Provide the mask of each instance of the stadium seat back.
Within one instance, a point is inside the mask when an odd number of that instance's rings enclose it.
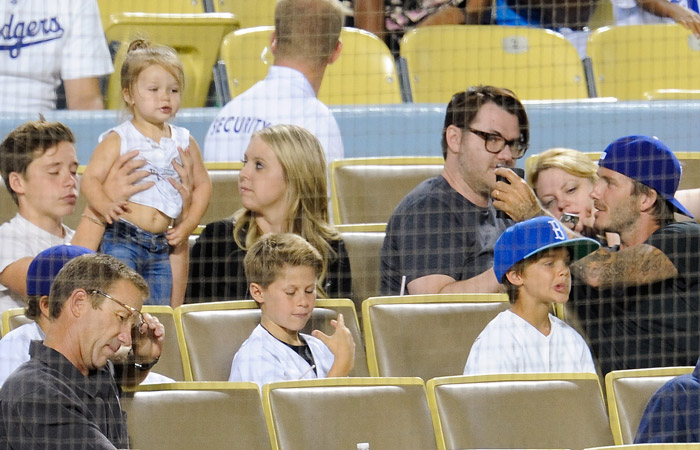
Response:
[[[593,31],[588,40],[587,52],[591,60],[597,95],[601,97],[614,97],[619,100],[700,99],[700,80],[697,75],[700,71],[700,41],[679,24],[645,24],[603,28]]]
[[[125,393],[121,400],[122,406],[127,414],[127,422],[132,448],[149,449],[225,449],[229,450],[270,449],[270,440],[267,432],[258,385],[251,383],[201,383],[184,382],[158,385],[142,385],[135,391]]]
[[[379,295],[381,249],[385,235],[385,224],[365,224],[366,228],[362,225],[338,226],[349,257],[352,274],[352,284],[353,296],[358,316],[361,316],[362,302],[368,298]]]
[[[499,313],[509,307],[506,294],[435,294],[376,297],[364,301],[362,317],[367,349],[369,371],[372,376],[402,376],[419,377],[425,380],[440,376],[462,374],[473,342],[487,324]]]
[[[344,46],[338,59],[326,69],[318,96],[320,100],[329,105],[375,104],[402,103],[398,76],[391,53],[384,43],[372,34],[362,30],[344,27],[339,38]],[[265,77],[275,59],[269,47],[271,34],[275,27],[261,26],[235,31],[227,35],[221,45],[221,60],[225,63],[231,97],[237,96]]]
[[[107,39],[111,46],[117,46],[114,62],[115,71],[110,78],[107,91],[107,105],[109,109],[119,109],[123,107],[120,71],[130,42],[137,37],[144,37],[155,43],[170,46],[177,52],[185,73],[185,88],[181,97],[181,108],[205,107],[220,43],[224,35],[238,28],[238,22],[231,13],[184,14],[118,13],[110,16],[109,23],[105,28]]]
[[[154,316],[163,324],[165,331],[165,340],[163,346],[163,350],[158,362],[153,371],[171,378],[177,381],[185,381],[184,368],[178,333],[175,321],[174,311],[170,306],[164,305],[144,305],[142,308],[142,313],[148,313]]]
[[[212,0],[215,12],[226,12],[233,13],[239,21],[241,28],[248,28],[260,26],[274,26],[274,13],[277,0]]]
[[[201,220],[201,224],[205,225],[212,222],[225,219],[231,216],[239,209],[243,207],[238,188],[238,184],[240,172],[243,166],[243,162],[207,162],[205,163],[212,185],[212,192],[208,208]]]
[[[610,372],[606,375],[605,380],[610,422],[615,444],[620,445],[633,443],[644,411],[650,398],[659,388],[673,377],[692,372],[694,367],[666,367],[663,368],[619,370]]]
[[[206,12],[204,4],[206,0],[150,0],[146,1],[140,0],[97,0],[100,12],[103,28],[106,29],[110,22],[110,15],[127,12],[146,13],[173,14],[200,14]]]
[[[611,445],[613,441],[597,374],[580,374],[546,373],[542,374],[511,374],[445,377],[430,380],[427,384],[428,397],[440,449],[493,448],[562,448],[581,449],[591,446]]]
[[[400,54],[406,61],[413,101],[447,104],[454,93],[475,85],[507,86],[522,100],[561,99],[580,99],[588,97],[587,85],[581,60],[574,46],[560,34],[553,31],[539,28],[488,25],[482,26],[446,25],[416,28],[406,33],[401,40]]]
[[[330,166],[331,194],[334,221],[338,224],[387,223],[395,208],[406,195],[424,180],[438,175],[443,171],[444,161],[443,157],[378,157],[376,158],[349,158],[333,161]]]
[[[25,324],[33,323],[33,321],[25,316],[25,312],[24,308],[12,308],[2,312],[0,326],[0,337],[5,335],[14,329]]]
[[[409,378],[400,379],[390,378],[327,378],[323,379],[271,383],[263,387],[263,405],[274,450],[303,450],[312,449],[337,450],[355,448],[357,443],[366,442],[373,448],[385,450],[428,450],[437,448],[427,402],[424,384],[421,379]]]

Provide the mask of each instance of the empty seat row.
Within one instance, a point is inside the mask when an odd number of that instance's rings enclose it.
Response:
[[[438,26],[417,28],[405,34],[402,40],[399,70],[395,68],[391,54],[382,41],[361,30],[345,28],[341,34],[343,50],[339,59],[328,68],[318,96],[327,104],[373,104],[400,103],[402,99],[420,103],[447,103],[454,93],[471,85],[488,84],[509,87],[523,100],[560,99],[581,99],[591,97],[615,97],[621,100],[646,99],[684,99],[700,97],[700,82],[695,75],[700,69],[700,42],[687,30],[677,24],[604,27],[593,32],[588,43],[588,61],[582,62],[572,44],[560,34],[545,29],[501,26]],[[223,39],[220,58],[226,67],[230,96],[234,97],[264,77],[273,58],[268,48],[272,26],[234,31]]]
[[[631,444],[646,403],[653,392],[671,377],[692,371],[692,366],[613,372],[606,376],[609,417],[597,377],[591,374],[515,374],[431,378],[426,384],[418,378],[343,378],[272,383],[263,387],[262,395],[254,383],[208,383],[186,382],[163,385],[145,385],[125,394],[122,404],[127,413],[133,448],[191,448],[196,447],[246,449],[252,448],[295,449],[322,448],[331,450],[354,448],[355,443],[368,442],[372,448],[391,449],[526,448],[582,448],[646,450],[697,448],[697,444],[657,444],[650,446]]]
[[[562,36],[548,30],[516,27],[466,26],[422,27],[407,33],[402,39],[401,56],[405,59],[414,102],[433,102],[446,103],[455,92],[474,84],[488,84],[509,87],[523,100],[554,99],[578,99],[590,97],[614,97],[621,100],[675,99],[694,99],[700,97],[700,82],[696,75],[700,69],[700,41],[689,31],[677,24],[605,27],[592,31],[587,44],[587,60],[582,63],[573,46]]]
[[[613,440],[598,379],[592,374],[514,374],[501,376],[435,378],[426,384],[419,378],[338,378],[270,383],[263,387],[261,398],[256,385],[245,383],[180,384],[142,387],[126,396],[124,402],[133,448],[188,448],[203,444],[208,448],[264,448],[298,450],[317,448],[328,450],[355,448],[361,441],[382,450],[412,450],[474,448],[567,448],[578,449],[612,444]]]
[[[700,97],[700,82],[695,75],[700,69],[700,41],[679,24],[610,27],[595,30],[588,39],[588,59],[582,62],[573,45],[560,34],[545,29],[502,26],[439,26],[418,28],[405,34],[402,40],[400,63],[398,69],[387,46],[375,36],[362,30],[346,27],[341,31],[342,52],[337,61],[328,67],[318,97],[327,104],[336,105],[400,103],[404,101],[445,104],[454,93],[471,85],[488,84],[509,87],[523,100],[579,99],[593,97],[614,97],[621,100],[666,99],[687,99]],[[183,107],[205,107],[214,65],[219,59],[226,68],[216,79],[221,103],[236,96],[264,77],[273,60],[269,45],[272,26],[244,27],[236,15],[228,13],[191,14],[167,14],[122,12],[109,15],[105,25],[106,38],[116,47],[115,66],[119,68],[126,52],[126,45],[137,33],[177,49],[185,68],[187,84],[182,103]],[[107,104],[112,109],[121,107],[118,69],[109,81]]]
[[[274,9],[278,0],[257,0],[253,2],[246,0],[150,0],[146,2],[139,0],[97,0],[104,29],[109,24],[111,15],[128,12],[144,13],[179,14],[224,13],[233,13],[242,27],[249,27],[274,24]]]

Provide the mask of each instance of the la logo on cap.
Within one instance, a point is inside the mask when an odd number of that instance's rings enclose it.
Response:
[[[548,222],[552,228],[552,229],[554,233],[554,239],[559,240],[566,240],[566,235],[564,231],[558,221],[554,220],[553,220],[548,221]]]

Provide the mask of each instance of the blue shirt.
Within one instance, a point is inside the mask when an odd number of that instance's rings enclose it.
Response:
[[[700,358],[692,373],[675,377],[666,383],[651,397],[643,414],[634,443],[685,443],[700,442]]]

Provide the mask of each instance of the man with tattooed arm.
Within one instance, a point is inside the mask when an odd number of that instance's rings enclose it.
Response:
[[[595,226],[601,231],[619,234],[621,241],[619,249],[601,249],[571,265],[575,279],[570,302],[598,360],[603,374],[612,370],[669,366],[694,366],[700,351],[700,226],[694,221],[676,222],[674,214],[678,213],[693,218],[692,214],[674,197],[681,178],[681,166],[673,152],[658,139],[645,136],[628,136],[616,140],[608,146],[599,161],[599,180],[591,194],[596,210]]]

